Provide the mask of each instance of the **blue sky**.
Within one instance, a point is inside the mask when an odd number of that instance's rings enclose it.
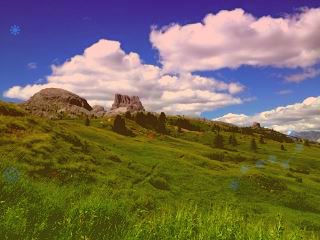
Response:
[[[152,26],[162,27],[171,24],[183,25],[200,22],[208,14],[216,14],[222,10],[232,10],[240,8],[257,18],[268,16],[275,18],[297,13],[301,7],[316,8],[320,7],[320,1],[263,1],[215,1],[211,0],[189,1],[132,1],[117,0],[101,1],[96,0],[90,1],[35,0],[27,1],[4,0],[0,2],[0,92],[2,93],[14,86],[23,86],[36,83],[45,82],[46,76],[52,75],[51,64],[62,64],[68,59],[78,54],[82,54],[84,50],[101,39],[115,40],[121,43],[121,47],[126,53],[137,52],[144,63],[162,67],[158,49],[154,48],[149,38]],[[301,102],[311,96],[316,97],[320,95],[319,74],[300,82],[290,82],[283,80],[286,76],[302,73],[306,69],[299,67],[295,68],[264,66],[249,66],[243,65],[235,69],[224,67],[220,69],[209,69],[191,72],[204,77],[214,78],[227,83],[236,82],[241,84],[246,88],[237,96],[243,99],[251,99],[240,104],[228,105],[212,111],[208,110],[203,112],[202,116],[209,118],[215,118],[230,113],[251,115],[277,107]],[[16,36],[10,33],[9,28],[14,25],[21,27],[21,32]],[[319,69],[319,63],[307,67]],[[9,99],[1,95],[2,99],[13,101],[13,99]]]

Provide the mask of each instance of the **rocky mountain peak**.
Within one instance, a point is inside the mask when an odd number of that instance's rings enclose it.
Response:
[[[261,128],[261,124],[259,122],[255,122],[252,124],[252,128],[257,128],[257,129]]]
[[[133,96],[129,97],[128,95],[116,94],[115,93],[115,97],[114,102],[111,108],[111,111],[118,109],[122,109],[123,110],[132,112],[141,111],[145,111],[145,110],[138,96]]]

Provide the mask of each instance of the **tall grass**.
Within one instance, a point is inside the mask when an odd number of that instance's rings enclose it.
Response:
[[[35,183],[21,179],[18,183],[12,184],[1,182],[0,187],[0,233],[1,239],[99,239],[139,239],[144,240],[177,239],[193,240],[208,239],[268,239],[272,240],[281,239],[317,239],[316,236],[298,229],[291,229],[280,216],[275,216],[275,222],[268,222],[263,219],[243,215],[233,206],[225,204],[222,208],[217,206],[207,211],[192,203],[182,203],[176,208],[164,205],[150,211],[139,211],[134,207],[135,201],[128,199],[116,199],[106,191],[96,192],[90,192],[85,185],[63,187],[48,183]]]
[[[220,240],[237,239],[241,240],[254,239],[266,239],[270,240],[285,239],[318,239],[316,235],[309,234],[307,235],[302,231],[298,229],[290,229],[284,222],[283,217],[276,216],[274,223],[269,223],[261,219],[259,220],[251,218],[247,218],[240,214],[236,209],[226,206],[221,208],[213,209],[207,212],[204,212],[196,206],[188,204],[174,211],[169,211],[165,210],[161,213],[155,214],[150,218],[148,218],[135,226],[127,239],[141,239],[148,240],[171,239],[198,240],[215,239]]]

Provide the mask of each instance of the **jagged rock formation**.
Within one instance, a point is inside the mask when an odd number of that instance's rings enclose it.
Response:
[[[33,95],[30,99],[22,104],[21,105],[26,111],[34,115],[50,118],[63,118],[65,117],[74,118],[83,116],[88,117],[100,117],[119,114],[127,112],[127,111],[132,112],[145,111],[143,106],[138,96],[134,96],[130,97],[126,95],[116,94],[114,102],[110,111],[107,112],[102,106],[96,105],[91,107],[86,100],[75,94],[70,92],[63,89],[55,88],[46,88]]]
[[[257,129],[261,128],[261,127],[260,123],[256,122],[255,122],[252,124],[252,128],[256,128]]]
[[[110,115],[127,112],[127,111],[132,112],[145,111],[145,110],[138,96],[134,96],[130,97],[126,95],[116,94],[115,97],[114,102],[112,106],[110,111],[107,113]]]
[[[70,92],[63,89],[55,88],[46,88],[37,93],[33,96],[26,102],[22,104],[25,110],[35,115],[43,117],[56,118],[63,116],[69,117],[90,116],[93,114],[89,112],[93,109],[87,102],[84,98],[82,98],[75,94]]]

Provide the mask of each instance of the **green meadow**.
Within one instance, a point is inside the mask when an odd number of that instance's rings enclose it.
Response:
[[[112,131],[113,119],[91,119],[87,127],[84,120],[48,120],[29,116],[11,106],[2,106],[2,114],[0,118],[0,239],[155,239],[200,239],[320,239],[320,145],[315,143],[305,143],[299,140],[289,141],[277,141],[262,133],[235,132],[226,124],[194,119],[189,120],[198,130],[179,129],[174,123],[177,117],[167,117],[167,134],[160,134],[153,130],[142,127],[132,120],[126,119],[126,127],[132,131],[132,136],[125,136]],[[216,147],[213,142],[217,134],[223,136],[223,147]],[[237,140],[237,144],[228,143],[231,135]],[[256,141],[257,149],[252,149],[252,139]],[[259,143],[262,136],[265,143]]]

